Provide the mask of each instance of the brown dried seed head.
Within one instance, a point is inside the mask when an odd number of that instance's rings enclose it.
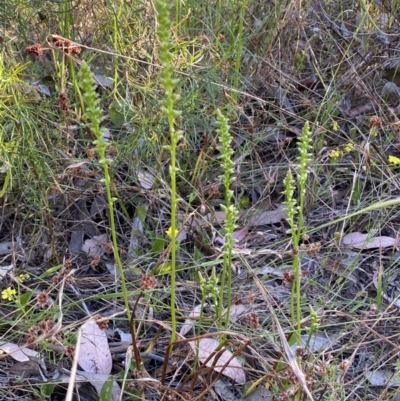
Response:
[[[48,296],[47,292],[43,291],[37,295],[37,302],[39,306],[39,307],[44,308],[48,305]]]
[[[369,123],[369,127],[370,129],[375,127],[379,127],[382,126],[382,121],[380,117],[375,115],[371,117]]]
[[[36,43],[35,45],[29,46],[25,48],[25,52],[28,54],[30,54],[38,57],[43,55],[43,50],[40,44],[38,43]]]
[[[259,318],[257,312],[252,312],[247,315],[246,316],[246,321],[249,326],[254,329],[258,328],[259,326]]]
[[[297,357],[302,358],[305,354],[306,353],[304,348],[302,347],[297,347],[295,352],[296,356],[299,356]]]
[[[30,336],[29,336],[26,341],[28,345],[29,344],[33,344],[36,340],[36,337]]]
[[[47,328],[46,321],[40,321],[38,324],[39,331],[40,329],[42,332],[46,332],[48,330],[46,330]]]
[[[92,263],[90,263],[92,267],[97,267],[99,265],[101,257],[102,256],[98,255],[90,262]]]
[[[75,352],[75,347],[73,346],[67,345],[69,346],[65,346],[64,349],[65,355],[71,358],[74,356]]]
[[[60,107],[63,111],[68,111],[69,107],[69,100],[67,96],[64,92],[60,92],[58,96],[57,101]]]
[[[141,287],[139,287],[143,290],[150,289],[154,288],[157,284],[158,280],[154,277],[147,275],[143,275],[142,280]]]
[[[295,278],[292,272],[286,271],[283,273],[284,283],[285,284],[287,284],[293,282]]]
[[[67,269],[71,267],[72,266],[72,262],[70,258],[66,258],[68,259],[65,259],[64,264],[64,268],[68,268]]]
[[[35,326],[31,326],[33,327],[30,327],[27,331],[28,334],[32,336],[32,335],[36,335],[37,333],[37,327]]]
[[[233,300],[233,304],[235,305],[239,305],[243,303],[242,300],[242,298],[240,296],[236,295],[234,295]]]

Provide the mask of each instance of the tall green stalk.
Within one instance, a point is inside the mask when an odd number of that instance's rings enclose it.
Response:
[[[218,44],[218,36],[220,32],[221,28],[221,22],[222,4],[222,0],[217,0],[216,20],[216,32],[217,46]]]
[[[163,111],[167,119],[170,138],[170,145],[166,147],[170,152],[170,167],[169,167],[171,194],[171,225],[168,231],[171,241],[171,324],[172,328],[171,339],[172,344],[176,338],[176,314],[175,307],[176,285],[176,235],[178,231],[176,225],[177,198],[176,181],[177,164],[176,161],[176,152],[180,134],[175,128],[175,121],[179,113],[174,107],[179,96],[173,92],[179,80],[173,78],[174,71],[171,52],[172,44],[170,36],[170,17],[169,19],[170,3],[166,0],[156,0],[156,5],[158,25],[157,34],[160,43],[158,48],[159,52],[159,56],[162,65],[161,80],[165,92],[163,102],[162,100]]]
[[[297,329],[300,330],[301,314],[301,295],[300,291],[301,281],[300,263],[299,246],[302,235],[305,231],[303,226],[304,222],[304,214],[307,176],[308,174],[307,169],[312,156],[309,152],[311,148],[311,131],[309,126],[309,122],[305,122],[298,144],[298,148],[299,154],[298,158],[299,162],[297,173],[298,207],[296,207],[297,200],[294,198],[295,182],[289,169],[284,180],[284,185],[285,189],[284,194],[286,199],[285,203],[288,211],[288,221],[291,228],[293,262],[292,262],[294,278],[292,285],[291,304],[291,309],[292,323],[294,326],[297,322]],[[295,216],[298,215],[297,222]]]
[[[116,12],[113,7],[113,36],[112,34],[113,42],[113,47],[115,52],[117,53],[119,48],[120,33],[118,27],[118,21],[120,21],[124,6],[124,1],[120,1],[118,6]],[[117,89],[119,80],[118,57],[114,57],[113,60],[114,83],[113,90],[114,98],[117,98]]]
[[[125,278],[122,264],[119,253],[114,214],[114,203],[116,199],[112,197],[111,190],[111,181],[109,169],[110,160],[106,156],[106,149],[108,145],[107,141],[104,139],[103,132],[100,126],[102,119],[102,112],[99,106],[100,101],[96,92],[96,88],[93,77],[89,67],[86,62],[83,62],[78,75],[79,85],[85,93],[83,95],[84,102],[86,106],[84,116],[83,116],[89,127],[96,138],[94,142],[98,154],[100,158],[99,162],[103,167],[105,188],[106,190],[112,239],[113,249],[115,260],[119,270],[121,283],[124,299],[125,307],[127,311],[128,321],[131,315]]]
[[[175,21],[176,27],[179,27],[181,19],[181,0],[175,0]]]
[[[246,12],[247,0],[242,0],[241,8],[240,10],[238,31],[235,39],[234,46],[236,58],[235,59],[235,67],[233,83],[233,88],[238,89],[240,71],[241,61],[241,54],[243,46],[243,33],[245,14]],[[237,99],[238,93],[234,90],[231,95],[235,101]]]
[[[225,205],[221,205],[222,210],[226,213],[226,217],[224,226],[225,232],[223,254],[223,267],[221,277],[220,286],[219,303],[217,313],[218,323],[219,329],[223,330],[223,305],[226,277],[228,278],[227,287],[227,306],[225,318],[225,328],[227,328],[229,323],[229,314],[232,296],[231,288],[232,286],[232,263],[233,241],[233,233],[236,227],[236,222],[238,215],[238,209],[233,205],[231,205],[231,200],[233,196],[233,192],[230,188],[233,181],[234,165],[232,159],[234,152],[231,145],[233,139],[229,131],[228,119],[222,114],[220,110],[217,110],[217,120],[220,143],[219,149],[221,153],[220,159],[223,170],[222,181],[224,188]]]

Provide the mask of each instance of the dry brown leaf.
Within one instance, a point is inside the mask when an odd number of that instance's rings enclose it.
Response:
[[[180,335],[184,336],[195,326],[193,319],[189,319],[191,318],[195,318],[200,317],[202,305],[200,304],[196,306],[195,306],[191,312],[189,314],[189,318],[185,320],[185,324],[181,327],[180,331]],[[208,304],[204,304],[204,306],[208,306]]]
[[[43,361],[37,360],[31,360],[21,362],[17,362],[7,369],[7,372],[11,374],[22,378],[27,379],[34,377],[37,380],[42,380],[43,382],[47,382],[45,366]],[[43,370],[41,366],[45,368]]]
[[[280,204],[277,209],[273,210],[263,211],[254,215],[249,223],[253,226],[258,226],[272,224],[277,224],[283,220],[287,219],[288,215],[286,206]]]
[[[211,225],[220,226],[225,222],[226,216],[225,212],[221,211],[216,211],[212,213],[208,213],[203,216],[193,214],[189,215],[181,213],[178,213],[177,217],[180,222],[184,222],[187,226],[194,227],[207,227]]]
[[[231,322],[235,322],[240,318],[247,312],[249,311],[249,307],[242,304],[234,304],[230,306],[229,314],[230,320]]]
[[[370,385],[378,387],[400,387],[400,378],[398,374],[397,375],[392,372],[388,370],[380,369],[382,370],[366,370],[366,377],[370,384]]]
[[[94,373],[110,374],[112,367],[112,359],[107,338],[106,333],[100,329],[97,323],[94,319],[89,319],[81,328],[81,338],[78,358],[78,362],[82,369],[87,372]]]
[[[222,374],[228,377],[233,380],[238,384],[242,385],[246,383],[246,378],[245,373],[243,367],[239,361],[236,357],[232,357],[233,355],[230,351],[224,350],[216,363],[216,366],[214,366],[214,362],[215,356],[211,357],[205,365],[209,367],[212,367],[218,372],[222,371]],[[211,338],[204,338],[198,341],[190,341],[189,344],[194,352],[196,352],[196,346],[198,349],[198,354],[200,362],[206,361],[215,351],[219,346],[219,342]],[[223,367],[229,360],[229,362],[227,366],[224,370]]]
[[[0,344],[0,349],[9,355],[17,361],[22,362],[26,362],[30,360],[30,357],[37,357],[39,353],[35,351],[28,348],[22,348],[18,345],[13,343],[2,343],[4,344]]]
[[[359,232],[354,232],[345,235],[342,239],[342,244],[353,247],[353,248],[362,249],[383,248],[396,246],[398,244],[398,240],[394,238],[386,236],[371,237],[371,234],[363,234]]]
[[[139,183],[142,188],[146,190],[148,190],[152,188],[155,182],[155,177],[152,173],[145,171],[139,171],[138,173],[138,177]]]
[[[86,253],[89,257],[95,257],[103,254],[107,251],[107,247],[104,245],[109,242],[108,235],[106,234],[100,234],[102,235],[95,236],[91,239],[86,240],[82,246],[82,251]]]

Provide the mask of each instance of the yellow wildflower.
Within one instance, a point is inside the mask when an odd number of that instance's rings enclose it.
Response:
[[[3,300],[12,300],[16,294],[16,290],[10,287],[7,288],[3,290],[1,295]]]
[[[172,235],[172,227],[170,227],[166,232],[167,236],[171,238],[176,237],[179,231],[180,230],[175,229],[175,235]]]
[[[337,121],[334,120],[332,124],[332,129],[334,132],[338,131],[339,127]]]
[[[22,273],[18,275],[18,280],[21,284],[22,283],[25,281],[30,278],[30,277],[29,273],[23,274],[25,273]]]
[[[340,151],[341,150],[336,149],[335,150],[331,150],[329,156],[332,159],[338,159],[342,155]]]
[[[370,130],[370,134],[374,137],[376,137],[378,134],[378,128],[375,126],[373,126]]]
[[[400,158],[393,156],[389,156],[388,160],[389,160],[390,163],[396,164],[400,164]]]
[[[351,152],[354,148],[354,144],[350,142],[346,144],[344,148],[345,152],[347,153]]]

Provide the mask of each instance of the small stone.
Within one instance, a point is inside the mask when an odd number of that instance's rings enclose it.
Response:
[[[390,100],[400,100],[400,95],[399,88],[395,83],[391,82],[388,82],[383,86],[381,94],[383,99]]]

